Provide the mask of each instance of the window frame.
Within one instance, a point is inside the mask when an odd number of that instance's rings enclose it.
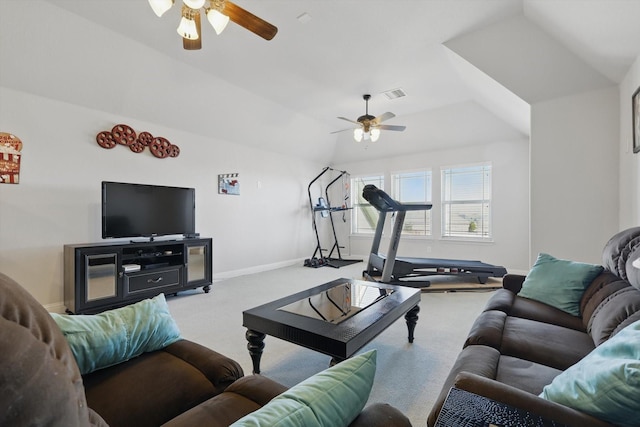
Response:
[[[390,196],[394,199],[402,203],[412,203],[433,204],[433,172],[432,168],[418,169],[390,172],[391,189]],[[421,211],[408,211],[403,225],[402,236],[412,238],[433,238],[434,234],[432,209]],[[425,193],[423,198],[419,200],[403,200],[402,194],[400,194],[400,181],[404,178],[409,178],[417,177],[422,174]],[[423,220],[422,226],[425,231],[418,233],[406,231],[411,227],[414,216],[423,216]]]
[[[378,211],[365,200],[362,196],[362,188],[368,184],[374,184],[376,187],[384,189],[385,176],[382,172],[378,174],[354,175],[351,176],[351,198],[352,202],[351,209],[351,225],[350,229],[351,235],[356,235],[371,236],[375,234],[376,227],[379,215]],[[361,216],[366,222],[370,222],[371,229],[359,226]],[[358,180],[364,180],[364,183],[358,183]]]
[[[441,238],[445,240],[478,241],[493,241],[493,226],[492,222],[493,212],[493,166],[491,162],[481,162],[478,163],[444,166],[440,168],[441,188],[440,200],[441,204],[440,212],[441,216]],[[451,187],[447,188],[448,182],[451,176],[451,171],[456,171],[463,174],[466,169],[470,171],[474,168],[478,170],[474,173],[480,173],[484,175],[481,181],[482,189],[482,193],[481,197],[476,199],[448,200],[451,196]],[[469,231],[451,231],[450,227],[451,219],[451,206],[460,206],[465,205],[480,204],[480,223],[472,218],[469,222]],[[476,222],[476,227],[472,232],[471,228],[471,222]],[[475,230],[479,230],[481,232],[474,236]]]

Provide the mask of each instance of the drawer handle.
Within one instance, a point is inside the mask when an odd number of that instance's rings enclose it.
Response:
[[[157,279],[148,279],[147,282],[150,283],[158,283],[162,281],[162,277],[158,277]]]

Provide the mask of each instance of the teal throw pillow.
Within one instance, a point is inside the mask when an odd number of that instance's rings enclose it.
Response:
[[[265,406],[233,423],[231,427],[333,427],[348,426],[358,415],[364,407],[368,399],[374,380],[376,368],[376,350],[372,350],[344,361],[317,374],[300,383],[273,399]]]
[[[544,253],[540,253],[533,267],[526,277],[521,290],[518,294],[519,296],[539,301],[557,308],[575,316],[580,316],[580,300],[586,288],[603,270],[603,266],[559,259]]]
[[[51,313],[52,317],[62,331],[70,346],[82,374],[86,374],[103,368],[117,364],[147,352],[158,350],[180,339],[180,332],[169,310],[163,293],[151,299],[147,299],[131,305],[93,315],[67,315]]]
[[[559,375],[548,385],[544,387],[540,397],[589,414],[620,427],[640,427],[640,398],[640,329],[640,320],[630,325],[596,348],[583,359]]]

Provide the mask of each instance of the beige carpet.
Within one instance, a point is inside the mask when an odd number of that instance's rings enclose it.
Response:
[[[377,374],[369,402],[386,402],[396,407],[408,416],[414,426],[425,426],[427,416],[476,316],[480,313],[492,291],[488,289],[450,292],[422,292],[420,311],[413,344],[407,343],[407,331],[404,319],[400,319],[361,350],[377,349]],[[179,326],[184,337],[209,347],[232,358],[241,364],[246,375],[251,375],[252,365],[246,346],[245,330],[242,326],[242,311],[340,277],[360,279],[365,263],[357,263],[337,269],[329,267],[313,269],[301,265],[215,282],[209,294],[204,294],[201,289],[185,292],[167,299],[170,309]],[[330,357],[272,337],[267,336],[261,363],[261,373],[287,386],[292,386],[329,366]],[[494,285],[500,282],[494,279],[488,283]]]

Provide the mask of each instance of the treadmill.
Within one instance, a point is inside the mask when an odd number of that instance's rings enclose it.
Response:
[[[419,277],[435,275],[475,276],[480,284],[485,284],[489,277],[503,277],[508,271],[503,267],[472,260],[463,260],[428,258],[404,257],[396,257],[404,222],[407,211],[418,210],[431,210],[432,204],[425,204],[401,203],[391,198],[387,193],[373,185],[369,184],[363,188],[363,198],[379,211],[379,215],[365,276],[373,281],[375,277],[380,277],[379,282],[416,287],[426,287],[430,285],[429,281],[414,280]],[[388,250],[386,255],[380,254],[379,250],[386,217],[389,212],[395,213],[395,221]]]

